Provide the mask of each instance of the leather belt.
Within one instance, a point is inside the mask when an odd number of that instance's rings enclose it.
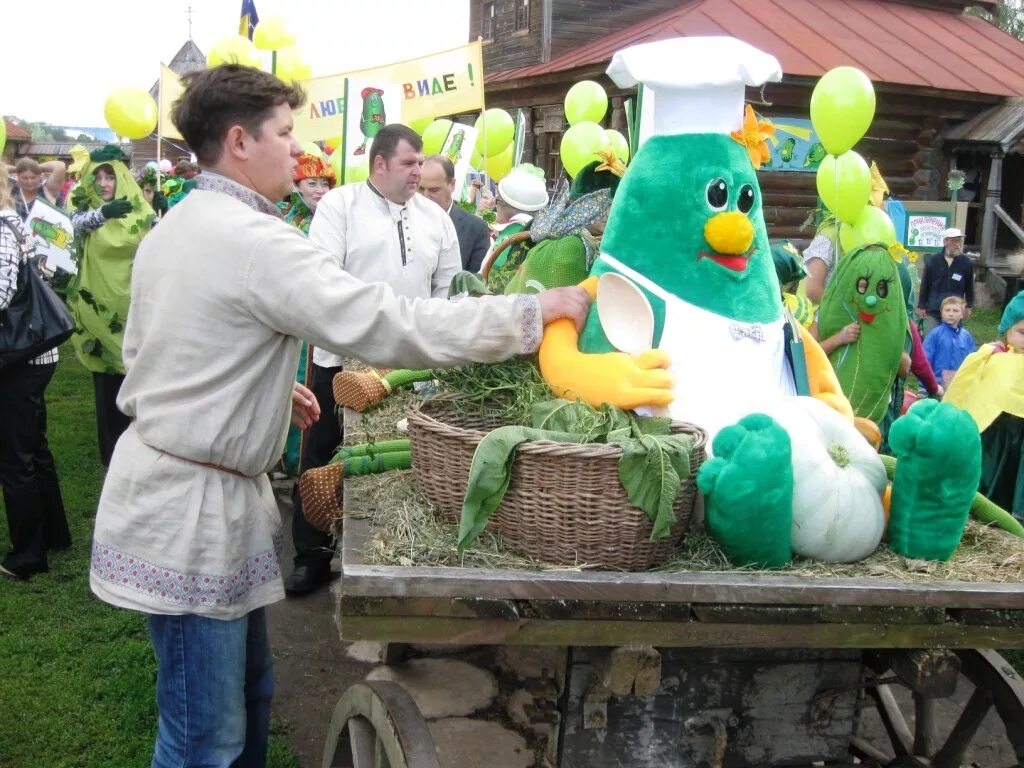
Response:
[[[175,454],[165,450],[157,449],[161,453],[183,461],[204,467],[213,469],[236,476],[249,479],[253,477],[245,474],[237,470],[213,463],[202,462]]]

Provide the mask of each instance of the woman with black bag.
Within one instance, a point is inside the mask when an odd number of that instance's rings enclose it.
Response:
[[[0,575],[10,578],[24,579],[48,570],[47,551],[65,549],[71,545],[71,540],[55,465],[47,440],[45,390],[54,373],[58,357],[58,349],[52,348],[28,360],[0,365],[0,483],[2,487],[12,550],[1,560]],[[28,259],[30,238],[15,211],[8,185],[4,182],[0,187],[0,326],[21,285],[27,285],[24,277],[19,281],[21,271],[36,268]]]

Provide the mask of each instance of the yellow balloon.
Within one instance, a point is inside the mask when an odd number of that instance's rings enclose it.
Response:
[[[325,139],[324,144],[329,147],[333,150],[337,150],[341,145],[342,139],[340,136],[335,138]]]
[[[483,165],[484,171],[488,176],[496,181],[503,179],[511,170],[513,166],[514,143],[509,145],[503,152],[483,159]]]
[[[254,29],[252,42],[257,49],[270,51],[280,49],[295,44],[295,36],[288,31],[286,20],[281,17],[270,17],[260,21]]]
[[[120,136],[131,139],[140,139],[149,135],[156,128],[158,116],[156,104],[148,92],[138,88],[127,87],[115,90],[106,100],[104,108],[104,116],[111,129]]]
[[[483,156],[478,153],[474,152],[471,157],[470,162],[470,166],[478,171],[483,170],[484,166],[484,160]]]
[[[612,129],[606,129],[605,132],[608,138],[610,146],[620,160],[624,163],[628,163],[630,156],[629,144],[626,138],[619,131]]]
[[[293,82],[308,79],[311,75],[310,68],[303,60],[298,47],[293,45],[282,48],[277,51],[275,75],[284,82]]]
[[[584,122],[601,122],[607,110],[608,100],[604,89],[598,82],[587,80],[574,84],[567,93],[564,102],[564,108],[566,119],[571,126]]]
[[[475,123],[475,127],[478,132],[475,145],[475,151],[483,156],[498,156],[513,142],[515,134],[515,124],[512,118],[505,110],[498,108],[491,108],[484,111]]]
[[[233,35],[222,39],[211,47],[207,57],[207,67],[213,67],[226,63],[235,63],[260,69],[262,62],[261,55],[250,40],[246,37],[239,35]]]

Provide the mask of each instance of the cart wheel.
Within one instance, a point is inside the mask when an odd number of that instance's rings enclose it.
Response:
[[[383,681],[368,681],[353,685],[343,694],[336,705],[330,726],[321,768],[439,768],[437,754],[427,726],[414,701],[400,685]]]
[[[942,698],[929,698],[907,690],[889,670],[868,672],[866,693],[863,698],[851,745],[851,753],[869,765],[891,768],[959,768],[964,765],[980,765],[993,768],[1024,765],[1024,684],[1011,665],[997,652],[985,650],[957,650],[960,667],[955,694]]]

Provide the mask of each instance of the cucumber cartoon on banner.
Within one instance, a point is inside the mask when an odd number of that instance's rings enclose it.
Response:
[[[47,274],[52,274],[59,268],[72,274],[77,271],[71,255],[71,250],[74,233],[70,218],[65,213],[46,202],[41,196],[37,196],[28,216],[27,224],[32,234],[36,255],[40,257],[39,265]]]
[[[307,104],[294,112],[294,134],[300,142],[338,139],[347,127],[346,144],[353,147],[346,152],[347,159],[352,157],[351,152],[362,145],[364,136],[358,125],[366,109],[383,109],[387,123],[407,123],[426,118],[477,111],[483,108],[482,43],[477,42],[417,58],[373,68],[300,81],[307,94]],[[375,88],[384,92],[360,97],[366,88]],[[397,94],[397,101],[392,100],[392,93]],[[369,151],[370,138],[364,151]],[[377,103],[377,95],[384,104]]]
[[[361,80],[349,78],[347,88],[347,103],[350,107],[345,110],[345,136],[343,144],[345,148],[344,163],[346,168],[366,164],[372,142],[381,128],[390,123],[400,121],[402,96],[400,86],[386,82]]]
[[[466,193],[465,187],[467,176],[471,171],[471,159],[477,138],[477,131],[474,126],[454,123],[451,127],[443,145],[440,154],[448,158],[454,164],[456,198],[464,201]]]

